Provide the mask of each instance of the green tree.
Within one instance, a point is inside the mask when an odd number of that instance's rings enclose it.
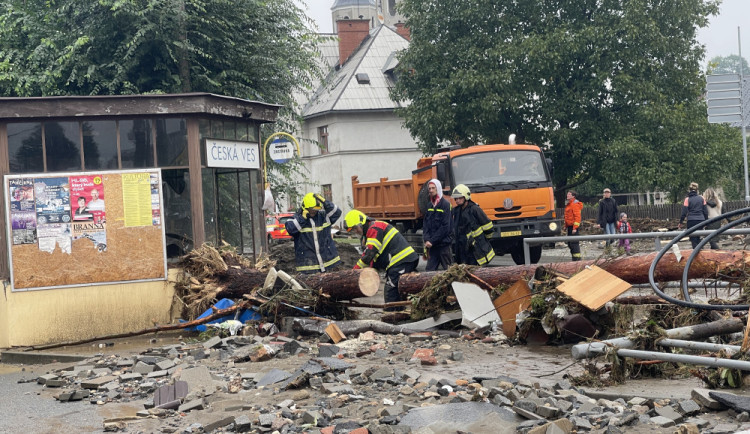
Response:
[[[736,55],[731,55],[729,56],[717,56],[712,58],[708,63],[708,69],[707,74],[740,74],[739,65],[740,67],[740,56]],[[743,71],[743,75],[747,75],[750,74],[750,68],[746,59],[741,57]]]
[[[479,143],[505,143],[509,134],[516,133],[520,142],[549,144],[548,151],[555,164],[555,182],[559,191],[593,180],[628,183],[632,189],[674,188],[685,184],[697,173],[703,173],[707,181],[724,171],[721,166],[705,167],[714,147],[727,149],[733,136],[726,128],[708,125],[701,96],[705,81],[699,66],[704,53],[695,36],[698,28],[707,25],[707,17],[718,12],[718,2],[713,0],[578,0],[498,2],[492,0],[446,1],[403,0],[400,6],[413,36],[409,48],[400,55],[401,77],[394,90],[393,98],[410,103],[398,112],[424,152],[432,153],[441,142],[466,146]],[[661,185],[660,174],[668,171],[677,179]],[[700,138],[711,137],[711,149],[701,148]],[[625,168],[639,171],[633,177]],[[613,173],[612,166],[624,168]]]
[[[308,90],[316,77],[321,74],[316,58],[315,48],[319,40],[313,23],[293,0],[0,0],[0,96],[83,95],[208,92],[283,105],[276,128],[285,131],[296,131],[299,108],[294,95]],[[268,176],[273,184],[277,176]]]

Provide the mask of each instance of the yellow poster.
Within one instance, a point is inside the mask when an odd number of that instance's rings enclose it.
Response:
[[[122,173],[122,180],[123,201],[124,217],[124,223],[126,227],[145,226],[153,226],[152,209],[151,178],[149,173]]]

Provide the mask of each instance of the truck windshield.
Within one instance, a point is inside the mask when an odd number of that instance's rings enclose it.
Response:
[[[456,184],[476,185],[499,184],[516,184],[520,182],[545,182],[549,180],[545,169],[541,152],[521,150],[510,150],[508,151],[500,151],[482,152],[471,154],[463,155],[450,159],[454,178]]]

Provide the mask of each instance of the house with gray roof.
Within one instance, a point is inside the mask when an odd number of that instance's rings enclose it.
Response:
[[[303,121],[300,134],[303,160],[309,170],[311,181],[319,185],[319,190],[346,211],[352,207],[351,177],[356,174],[361,182],[377,181],[381,178],[398,179],[410,177],[421,154],[415,141],[394,111],[400,105],[390,99],[389,93],[395,82],[396,53],[408,47],[408,30],[398,23],[392,27],[368,16],[350,20],[347,14],[340,18],[340,11],[335,10],[338,50],[338,60],[304,106],[302,111]],[[338,6],[352,8],[352,2],[372,3],[369,0],[346,0]],[[328,59],[330,63],[331,46],[320,52],[329,53]]]

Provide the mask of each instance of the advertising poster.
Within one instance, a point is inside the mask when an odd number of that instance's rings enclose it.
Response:
[[[156,173],[150,173],[151,195],[152,219],[152,224],[155,226],[159,226],[161,223],[160,196],[159,193],[159,175]]]
[[[151,226],[153,223],[151,178],[149,173],[127,173],[122,175],[123,206],[124,212],[125,227],[146,226]]]
[[[56,246],[59,245],[63,253],[70,254],[72,241],[70,223],[49,223],[44,225],[40,225],[38,229],[38,236],[39,250],[51,253],[54,251]]]
[[[49,223],[65,223],[70,222],[70,201],[68,177],[57,177],[55,178],[35,178],[34,183],[34,195],[36,206],[36,216],[38,225],[43,225]]]
[[[101,175],[87,175],[83,176],[70,176],[70,197],[73,220],[75,222],[93,222],[97,224],[106,224],[105,201],[103,183],[103,179]]]
[[[13,245],[28,244],[36,244],[36,215],[34,211],[29,211],[27,212],[13,212],[10,214],[11,220],[11,230],[13,242]]]
[[[23,179],[9,179],[9,187],[10,209],[11,212],[26,212],[35,210],[34,195],[34,190],[33,179],[29,178],[25,178]]]
[[[36,244],[36,218],[34,196],[34,185],[32,177],[23,179],[9,179],[9,190],[11,230],[12,241],[13,245],[28,244]]]

